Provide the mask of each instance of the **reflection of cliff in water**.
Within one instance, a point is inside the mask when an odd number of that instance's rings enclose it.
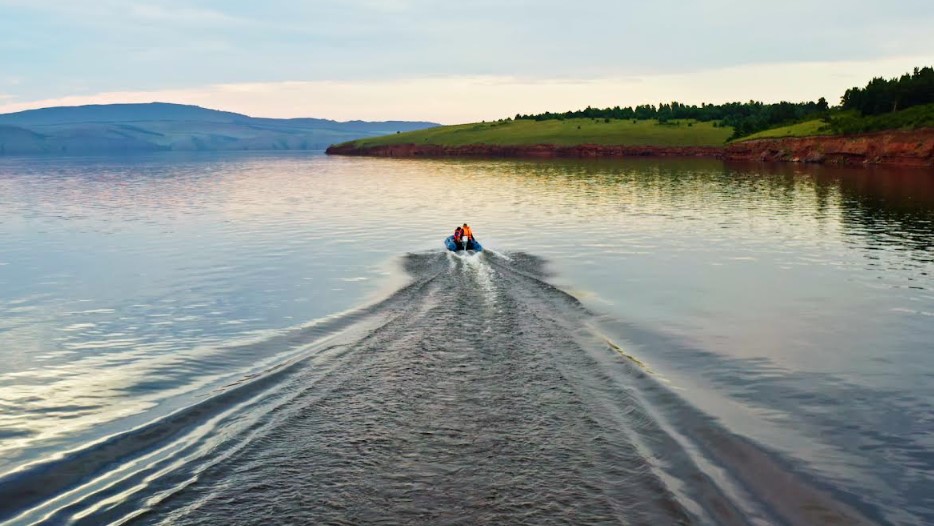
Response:
[[[912,251],[911,258],[934,262],[934,180],[934,173],[929,170],[909,170],[878,167],[846,174],[837,178],[842,196],[841,205],[845,212],[842,219],[844,227],[866,235],[872,248],[892,247],[901,250],[908,248]]]
[[[869,248],[892,246],[902,250],[908,245],[912,251],[921,251],[910,257],[930,261],[934,240],[934,174],[927,168],[871,167],[841,167],[794,164],[738,163],[692,159],[659,161],[649,159],[599,160],[499,161],[505,175],[516,176],[541,188],[559,186],[568,193],[568,198],[586,202],[595,214],[604,207],[665,205],[670,212],[710,198],[712,193],[719,199],[732,204],[719,210],[721,214],[736,214],[742,211],[757,210],[800,220],[803,215],[812,215],[818,225],[838,222],[843,230],[865,239]],[[709,216],[701,220],[715,222],[721,218]]]

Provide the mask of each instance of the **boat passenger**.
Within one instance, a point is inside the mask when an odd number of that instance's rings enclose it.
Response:
[[[466,241],[465,245],[465,249],[470,250],[474,249],[474,237],[471,229],[465,222],[461,228],[463,237]]]
[[[471,229],[465,222],[462,227],[463,235],[463,236],[467,237],[468,241],[472,241],[474,237]]]
[[[460,244],[463,233],[463,229],[459,226],[455,229],[454,233],[453,238],[454,236],[454,241],[456,244]]]

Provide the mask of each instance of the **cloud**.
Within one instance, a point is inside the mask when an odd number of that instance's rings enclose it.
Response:
[[[412,10],[415,4],[409,0],[363,0],[359,2],[360,7],[381,12],[404,12]]]
[[[651,2],[628,0],[474,0],[470,2],[441,2],[430,0],[344,0],[337,2],[182,0],[100,0],[93,2],[66,2],[55,0],[1,0],[0,43],[5,72],[34,79],[18,91],[45,97],[67,95],[57,86],[78,81],[97,91],[148,89],[249,81],[397,79],[440,76],[513,76],[547,78],[617,77],[698,71],[742,65],[873,60],[934,51],[934,4],[927,0],[900,0],[896,9],[889,2],[848,0],[757,2],[734,0],[659,0]]]
[[[857,75],[852,86],[873,76],[894,74],[884,64],[909,55],[919,59],[911,66],[934,63],[934,4],[929,0],[899,0],[897,9],[878,0],[787,0],[778,4],[743,0],[660,0],[649,2],[630,0],[474,0],[470,2],[440,2],[433,0],[355,0],[304,2],[289,0],[102,0],[81,3],[56,0],[0,0],[0,54],[3,58],[3,75],[24,79],[18,85],[0,84],[0,88],[23,102],[80,96],[91,101],[113,93],[195,97],[190,91],[215,94],[244,112],[286,114],[287,105],[238,97],[219,86],[258,85],[264,93],[286,92],[300,112],[327,116],[424,115],[423,109],[439,100],[434,119],[461,120],[539,108],[561,109],[570,105],[651,102],[664,98],[714,100],[729,93],[730,98],[807,97],[816,92],[832,98],[839,96],[832,76],[852,73],[832,66],[827,72],[797,68],[807,76],[768,77],[774,86],[734,73],[728,82],[703,76],[709,71],[778,71],[790,64],[883,64],[878,71]],[[330,91],[335,84],[355,90],[372,85],[374,92],[355,106],[325,107],[318,102],[344,100]],[[298,80],[309,95],[301,99],[287,83]],[[415,97],[427,101],[422,107],[399,105]],[[512,90],[524,90],[528,98],[510,99]],[[703,89],[681,82],[682,78],[696,80]],[[384,87],[394,95],[383,99],[378,90]],[[375,109],[372,100],[383,100],[388,106]],[[439,94],[423,90],[427,85],[438,86]],[[579,93],[561,91],[560,82]],[[500,82],[502,94],[489,86]]]
[[[180,89],[132,91],[115,91],[30,101],[0,101],[0,113],[49,106],[163,101],[190,104],[266,117],[319,117],[340,120],[427,120],[445,123],[456,123],[503,118],[519,113],[532,113],[619,105],[623,106],[676,100],[687,103],[742,101],[754,99],[770,102],[782,100],[814,100],[823,96],[834,104],[846,88],[864,84],[874,76],[896,76],[925,63],[924,57],[905,57],[873,61],[809,62],[756,65],[716,68],[696,72],[652,75],[541,79],[515,76],[457,76],[351,81],[302,81],[227,83]]]
[[[118,21],[137,20],[144,20],[162,23],[209,24],[241,24],[250,21],[224,11],[191,6],[187,3],[180,3],[170,0],[96,0],[92,2],[64,2],[57,0],[0,0],[0,5],[26,11],[41,12],[47,17],[68,19],[75,23],[100,23],[107,24]]]
[[[126,6],[119,6],[127,9],[126,13],[131,17],[151,22],[162,23],[194,25],[241,25],[249,23],[249,21],[220,11],[198,8],[176,6],[172,7],[156,4],[148,4],[133,2]]]

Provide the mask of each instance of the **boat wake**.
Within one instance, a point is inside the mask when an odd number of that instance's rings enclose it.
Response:
[[[542,260],[526,254],[499,254],[488,251],[481,254],[432,253],[407,255],[402,262],[412,281],[380,302],[262,343],[304,349],[281,364],[243,380],[174,414],[0,479],[0,521],[96,524],[359,523],[558,524],[604,523],[663,524],[858,524],[870,521],[785,465],[780,457],[726,430],[671,391],[599,330],[596,318],[573,297],[549,284]]]

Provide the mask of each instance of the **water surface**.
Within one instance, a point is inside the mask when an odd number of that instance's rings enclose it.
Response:
[[[0,519],[14,523],[109,522],[176,523],[269,522],[573,523],[614,521],[699,524],[928,523],[934,520],[934,175],[928,171],[721,164],[714,161],[441,161],[334,158],[304,154],[161,155],[117,158],[0,158],[0,474]],[[465,258],[443,253],[440,240],[466,220],[490,252]]]

